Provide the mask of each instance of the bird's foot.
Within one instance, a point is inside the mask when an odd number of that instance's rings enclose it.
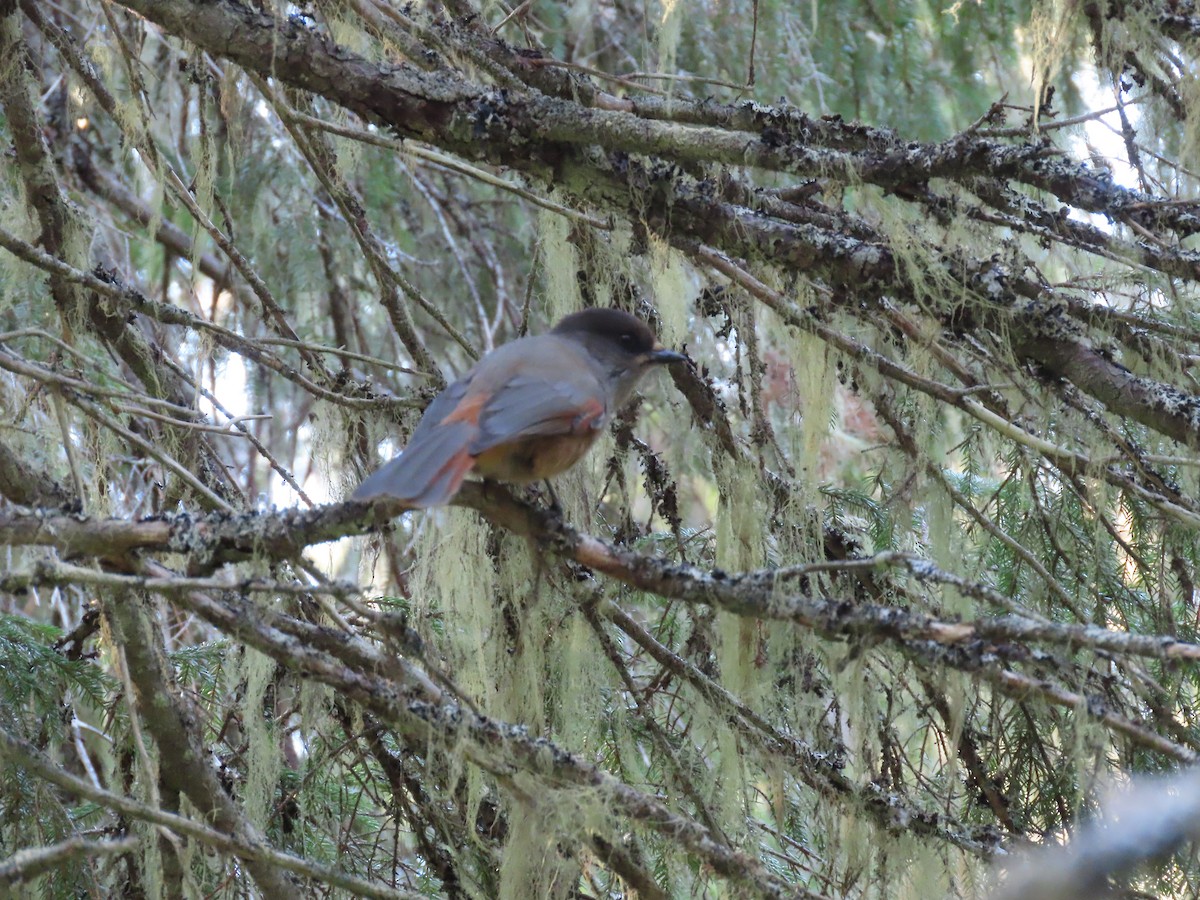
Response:
[[[542,484],[545,492],[549,499],[548,510],[551,514],[557,518],[562,518],[564,511],[561,503],[549,480],[543,480]]]

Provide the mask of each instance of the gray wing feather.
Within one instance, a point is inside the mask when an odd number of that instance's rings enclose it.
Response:
[[[539,377],[522,375],[513,378],[487,403],[480,417],[480,433],[471,444],[471,452],[476,455],[490,448],[519,438],[572,433],[575,429],[577,417],[595,407],[600,396],[599,387],[591,377],[557,381],[549,381]],[[600,421],[594,427],[603,427]]]

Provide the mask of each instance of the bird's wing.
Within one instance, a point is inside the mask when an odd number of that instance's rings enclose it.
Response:
[[[584,435],[603,427],[609,417],[602,389],[594,375],[589,370],[574,370],[566,376],[551,380],[537,372],[527,372],[514,376],[481,404],[476,419],[479,430],[471,445],[471,452],[476,455],[494,447],[529,437],[574,434]]]
[[[468,391],[474,372],[470,373],[450,384],[430,402],[409,439],[409,445],[420,442],[449,415],[454,411]]]

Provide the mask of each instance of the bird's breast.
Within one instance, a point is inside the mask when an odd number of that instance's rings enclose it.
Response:
[[[570,468],[584,456],[600,432],[596,430],[587,433],[529,437],[490,448],[475,458],[475,471],[486,478],[517,483],[527,483],[551,478]]]

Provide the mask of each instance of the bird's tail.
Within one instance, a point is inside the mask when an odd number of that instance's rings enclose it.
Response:
[[[477,429],[468,421],[444,421],[418,435],[402,453],[366,478],[353,493],[351,500],[363,501],[381,497],[395,498],[411,508],[423,508],[446,504],[456,493],[476,461],[469,451],[469,445]]]

